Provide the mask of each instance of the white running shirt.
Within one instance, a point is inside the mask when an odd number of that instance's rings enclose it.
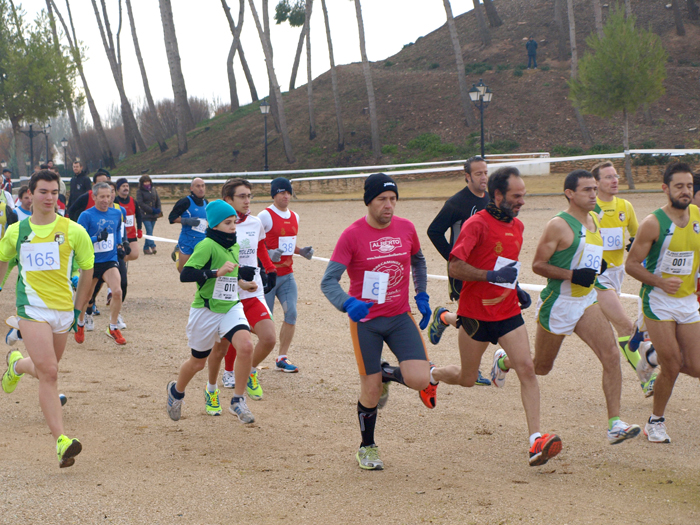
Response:
[[[237,242],[239,245],[239,265],[246,266],[258,267],[257,250],[259,241],[265,238],[265,231],[259,218],[253,215],[247,215],[244,221],[236,224],[236,230]],[[239,296],[240,300],[256,297],[264,295],[262,282],[259,271],[256,271],[255,281],[258,286],[257,290],[254,292],[245,291],[239,288]]]

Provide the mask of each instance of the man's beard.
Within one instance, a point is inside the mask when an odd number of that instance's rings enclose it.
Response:
[[[505,215],[511,218],[514,218],[518,216],[519,210],[517,211],[513,208],[514,207],[507,202],[508,201],[503,200],[500,205],[499,208]]]
[[[670,198],[671,204],[672,207],[676,209],[683,210],[687,209],[690,204],[690,199],[687,203],[683,203],[679,200],[675,200],[677,199]]]

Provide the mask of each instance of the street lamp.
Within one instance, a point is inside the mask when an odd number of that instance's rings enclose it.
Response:
[[[32,174],[29,170],[34,160],[33,157],[33,138],[43,133],[46,137],[46,141],[47,163],[48,161],[48,154],[49,150],[48,145],[48,129],[50,129],[50,123],[41,131],[34,131],[32,123],[29,126],[29,130],[19,130],[20,132],[29,137],[30,141],[30,159],[27,163],[27,175],[29,176]]]
[[[67,155],[66,151],[68,144],[68,140],[64,137],[61,141],[60,143],[64,151],[63,159],[64,161],[64,176],[68,176],[67,165],[68,161],[67,160]]]
[[[0,166],[4,169],[5,167],[6,169],[8,165],[6,161],[5,160],[1,160],[3,161],[0,161]]]
[[[268,152],[267,129],[267,116],[270,110],[270,105],[266,100],[262,100],[264,101],[260,105],[260,110],[264,117],[264,130],[265,152],[265,160],[264,171],[269,171],[268,160]]]
[[[470,100],[480,109],[481,123],[481,154],[482,158],[485,158],[484,134],[484,110],[489,104],[493,94],[489,87],[484,84],[481,78],[478,85],[473,84],[473,86],[469,91]]]
[[[50,122],[48,122],[43,131],[46,141],[46,163],[48,163],[50,159],[49,154],[49,135],[51,126]]]

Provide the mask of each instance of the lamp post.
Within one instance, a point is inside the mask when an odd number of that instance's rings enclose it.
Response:
[[[68,144],[68,140],[64,137],[61,141],[61,145],[63,149],[64,155],[63,154],[64,166],[64,176],[68,177],[67,165],[68,161],[67,160],[67,154],[66,152]]]
[[[29,177],[31,174],[30,169],[33,162],[33,138],[43,133],[46,137],[46,141],[47,163],[48,161],[48,154],[49,150],[48,145],[48,129],[50,129],[50,124],[47,125],[43,130],[39,131],[34,131],[32,123],[29,126],[29,130],[19,130],[20,132],[29,137],[30,143],[30,158],[27,164],[27,176]]]
[[[267,116],[270,110],[270,105],[266,100],[262,100],[264,101],[260,104],[260,110],[264,117],[264,138],[265,158],[264,171],[269,171],[268,158],[268,152],[267,129]]]
[[[46,163],[48,163],[50,159],[49,154],[49,141],[48,137],[50,132],[50,128],[51,128],[50,122],[49,121],[45,127],[44,126],[43,132],[45,136],[46,142]]]
[[[470,100],[480,109],[481,125],[481,157],[485,159],[484,128],[484,109],[490,104],[493,92],[483,83],[483,79],[480,79],[479,85],[474,85],[469,91]]]

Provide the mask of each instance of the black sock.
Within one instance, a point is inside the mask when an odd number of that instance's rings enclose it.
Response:
[[[397,366],[386,365],[386,364],[381,367],[382,378],[382,382],[394,381],[401,384],[405,384],[400,368]]]
[[[172,395],[175,399],[180,400],[184,398],[185,394],[184,392],[181,393],[177,391],[176,386],[176,384],[173,384],[170,390]]]
[[[358,400],[357,408],[362,440],[361,446],[365,446],[374,445],[374,433],[376,424],[377,412],[377,407],[369,408],[364,407]]]

